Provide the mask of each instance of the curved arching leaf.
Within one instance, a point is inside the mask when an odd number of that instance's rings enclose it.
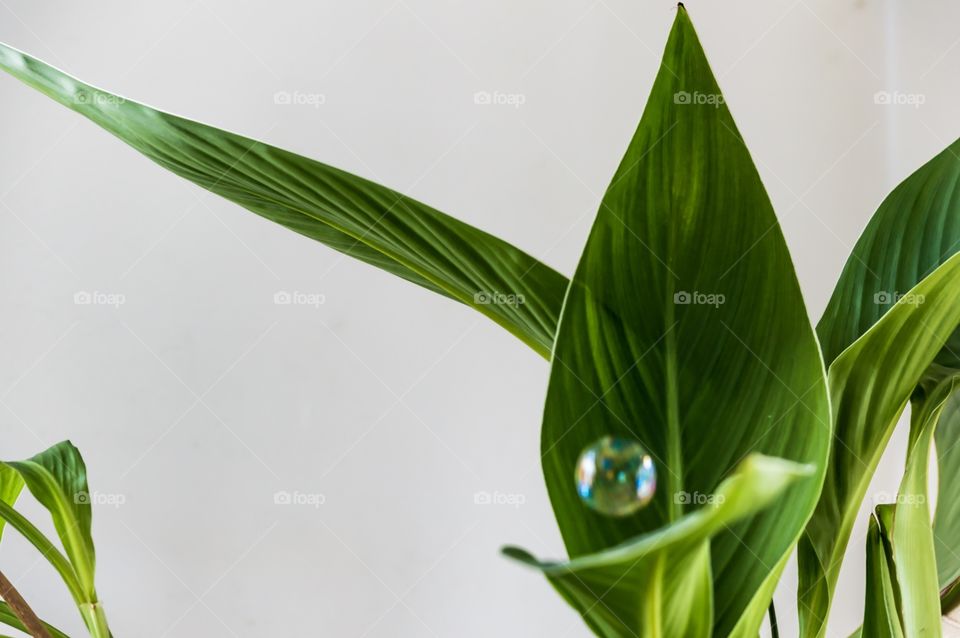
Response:
[[[3,517],[21,530],[34,545],[50,558],[71,589],[86,624],[94,638],[109,638],[106,618],[95,589],[95,552],[91,529],[92,511],[85,464],[79,450],[69,441],[64,441],[26,460],[5,462],[5,465],[19,473],[30,492],[50,514],[56,531],[65,551],[71,570],[52,558],[60,553],[55,550],[49,552],[44,548],[50,544],[31,524],[9,508],[3,508]]]
[[[800,576],[799,593],[802,636],[824,636],[826,629],[826,620],[844,552],[859,508],[884,448],[903,409],[949,337],[960,323],[960,306],[956,302],[960,289],[960,255],[955,255],[910,290],[872,327],[833,361],[828,373],[835,427],[835,441],[821,498],[799,546]]]
[[[813,473],[814,468],[775,458],[752,454],[710,495],[708,504],[683,516],[672,524],[617,546],[563,562],[540,562],[523,549],[507,548],[503,551],[511,557],[541,570],[555,587],[582,615],[589,626],[601,637],[712,636],[713,610],[709,578],[703,579],[702,558],[709,558],[709,540],[743,518],[768,506],[796,480]]]
[[[901,298],[960,249],[960,139],[904,180],[881,204],[852,251],[817,330],[828,367],[887,312]],[[839,526],[842,517],[856,515],[863,493],[850,487],[870,480],[896,419],[895,413],[877,413],[878,423],[849,425],[838,423],[831,467],[832,474],[824,488],[824,498],[835,502],[820,509],[811,525],[822,529],[818,533],[825,544],[817,549],[810,548],[811,539],[800,542],[809,549],[800,551],[802,577],[800,615],[808,635],[822,635],[829,606],[829,599],[849,532],[841,528],[834,530],[834,541],[830,541],[829,519]],[[934,358],[939,370],[946,373],[960,369],[960,333],[953,327],[944,328],[942,348]],[[960,574],[960,560],[950,556],[960,554],[960,534],[944,535],[937,533],[937,559],[943,575],[955,571]],[[938,510],[949,505],[949,501],[940,498],[937,515],[944,533],[953,524],[960,530],[960,519]],[[960,472],[960,468],[944,466],[943,461],[960,462],[960,455],[942,459],[940,473],[944,477]],[[950,428],[937,428],[937,449],[946,448]],[[917,386],[925,370],[913,379],[902,379],[903,384]],[[855,438],[865,430],[873,431],[866,442]],[[831,492],[837,485],[844,494],[838,501]],[[948,405],[942,418],[949,418],[953,410]],[[855,393],[862,390],[852,385],[844,391]],[[847,508],[849,512],[828,511],[836,507]],[[833,562],[819,563],[829,553]],[[831,550],[825,546],[832,542],[839,546]],[[897,396],[905,403],[902,387]],[[840,399],[833,397],[835,408]],[[941,577],[941,586],[948,584]]]
[[[751,158],[739,136],[685,10],[681,6],[667,44],[662,65],[637,131],[606,193],[566,299],[555,346],[541,438],[544,474],[553,507],[571,560],[597,553],[673,523],[695,509],[749,453],[757,452],[816,466],[816,474],[792,487],[772,507],[715,535],[708,556],[698,556],[700,573],[712,576],[716,635],[756,635],[782,567],[814,507],[822,479],[830,437],[829,409],[822,361],[778,223]],[[634,516],[616,519],[586,509],[573,487],[573,468],[582,449],[606,434],[639,439],[656,461],[659,486],[652,504]]]
[[[390,189],[338,169],[267,144],[148,107],[94,87],[9,46],[0,44],[0,68],[100,126],[166,169],[257,214],[351,256],[475,308],[510,331],[541,354],[548,357],[567,283],[562,275],[504,241]]]

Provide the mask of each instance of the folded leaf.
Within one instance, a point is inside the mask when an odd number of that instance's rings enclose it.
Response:
[[[876,516],[870,517],[867,541],[866,595],[863,628],[854,635],[875,638],[903,638],[904,634],[899,613],[900,604],[895,575],[895,563],[887,534]],[[881,507],[877,512],[886,518],[889,511]]]
[[[709,579],[703,582],[701,556],[709,553],[709,539],[750,514],[768,506],[800,477],[812,474],[815,468],[761,455],[750,455],[709,499],[710,504],[687,514],[673,523],[620,545],[563,562],[540,562],[522,549],[505,548],[506,555],[542,570],[550,581],[581,614],[598,635],[609,637],[683,636],[687,637],[710,636],[713,612]]]
[[[592,555],[665,526],[697,507],[748,453],[759,452],[817,466],[818,473],[787,491],[770,509],[717,535],[712,543],[710,567],[701,555],[701,570],[712,571],[718,636],[736,631],[755,636],[768,606],[777,578],[816,501],[830,439],[830,419],[823,367],[782,233],[754,165],[737,132],[684,8],[680,8],[644,115],[605,196],[565,302],[554,354],[541,439],[544,473],[551,500],[570,558]],[[588,509],[579,498],[572,479],[577,457],[585,446],[606,435],[637,439],[654,458],[660,487],[650,507],[626,518],[610,518]]]
[[[464,303],[493,319],[545,356],[549,355],[567,282],[563,276],[509,244],[390,189],[332,167],[266,144],[158,110],[90,86],[13,48],[0,44],[0,68],[97,124],[166,169],[257,214],[351,256]]]
[[[955,301],[960,292],[960,255],[955,255],[903,296],[877,323],[833,361],[829,373],[836,437],[821,499],[799,546],[801,635],[820,636],[825,635],[827,614],[844,552],[858,510],[883,450],[906,403],[953,331],[960,325],[960,307]]]

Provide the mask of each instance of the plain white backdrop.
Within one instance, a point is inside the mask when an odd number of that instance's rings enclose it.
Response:
[[[0,418],[2,459],[20,459],[68,437],[85,453],[94,497],[99,590],[117,636],[586,636],[585,626],[540,577],[498,557],[499,546],[516,542],[546,556],[563,553],[539,471],[539,423],[549,366],[513,337],[479,315],[257,217],[165,172],[78,116],[7,77],[0,77]],[[387,184],[509,240],[567,274],[572,273],[603,191],[642,112],[675,11],[673,2],[644,0],[493,0],[485,2],[402,0],[240,3],[223,0],[173,0],[157,3],[0,0],[0,39],[113,92],[285,147]],[[960,134],[957,112],[960,8],[953,2],[774,0],[727,3],[692,0],[686,5],[780,217],[814,321],[818,318],[859,231],[890,188]],[[73,635],[82,635],[82,624],[54,573],[14,532],[5,534],[0,563],[37,610]],[[829,635],[846,635],[861,622],[863,524],[854,532]],[[905,435],[896,434],[870,493],[893,490],[899,481]],[[776,598],[784,636],[795,635],[795,567],[789,569]],[[878,91],[923,97],[921,105],[876,104]],[[302,293],[324,303],[276,305],[277,292]],[[114,296],[119,305],[74,303],[77,292]],[[476,104],[481,91],[517,96],[516,104]],[[479,492],[497,495],[490,506],[474,503]]]

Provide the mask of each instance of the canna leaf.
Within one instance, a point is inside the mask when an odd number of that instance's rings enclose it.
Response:
[[[0,464],[0,502],[8,506],[12,507],[21,493],[24,483],[18,472],[14,469],[6,465]],[[0,516],[0,533],[1,535],[6,522],[5,519]]]
[[[544,473],[550,498],[571,560],[593,555],[668,526],[695,509],[749,453],[758,452],[817,467],[815,474],[792,487],[770,508],[716,534],[707,551],[693,553],[688,559],[699,570],[689,583],[697,587],[712,579],[715,634],[755,635],[763,621],[776,581],[816,502],[830,440],[829,406],[822,363],[784,240],[755,167],[738,134],[685,10],[680,6],[644,115],[603,201],[566,299],[555,348],[541,437]],[[585,508],[573,486],[573,471],[582,448],[607,435],[637,439],[655,459],[659,486],[651,506],[627,518],[608,518]],[[646,593],[633,590],[621,595],[643,600]]]
[[[862,235],[849,258],[817,330],[828,367],[885,315],[895,302],[960,250],[960,139],[904,180],[882,203]],[[875,414],[873,423],[836,423],[837,439],[831,459],[831,471],[824,489],[824,506],[819,508],[811,524],[820,540],[807,539],[800,544],[812,551],[800,551],[802,574],[800,616],[808,636],[823,635],[832,591],[849,533],[841,519],[854,516],[895,423],[899,408],[892,408]],[[960,574],[960,511],[940,511],[950,507],[952,499],[938,500],[936,544],[941,587],[945,587]],[[960,370],[960,335],[955,326],[945,326],[939,338],[942,348],[935,356],[936,367],[942,374]],[[940,477],[960,476],[960,455],[954,454],[941,457]],[[936,435],[938,451],[950,449],[956,430],[941,426]],[[918,385],[925,371],[920,370],[913,379],[902,379],[903,386],[897,390],[897,399],[905,403],[911,387]],[[863,392],[863,387],[852,385],[843,390],[852,393]],[[948,405],[941,418],[950,420],[954,408]],[[838,496],[832,493],[835,488],[843,492]],[[834,407],[841,401],[835,394]],[[907,302],[919,301],[908,296]]]
[[[935,433],[935,441],[938,466],[938,495],[933,526],[939,584],[943,592],[942,601],[942,613],[946,614],[960,605],[960,499],[955,498],[960,486],[960,393],[954,393],[943,407]]]
[[[866,547],[867,554],[866,595],[863,627],[854,635],[875,638],[903,638],[904,635],[899,612],[900,604],[895,574],[895,563],[886,529],[878,517],[889,519],[890,510],[885,506],[879,506],[877,514],[870,517]]]
[[[709,499],[709,504],[687,514],[672,524],[613,547],[563,562],[540,562],[522,549],[511,547],[503,549],[505,554],[542,571],[554,586],[583,616],[588,625],[600,636],[710,636],[713,612],[709,578],[703,580],[702,557],[709,557],[709,539],[729,528],[734,522],[768,506],[795,481],[812,473],[815,468],[761,455],[749,455]]]
[[[836,437],[821,499],[799,546],[801,636],[824,636],[826,629],[826,620],[844,552],[858,510],[883,450],[904,407],[947,339],[960,323],[960,307],[954,301],[960,293],[960,256],[956,254],[904,295],[877,323],[833,361],[829,373]]]
[[[960,377],[951,376],[922,389],[912,400],[911,427],[906,466],[896,504],[891,508],[890,543],[901,600],[900,614],[905,634],[912,636],[939,636],[941,632],[941,618],[936,557],[928,493],[928,467],[935,430],[947,400],[954,391]]]
[[[397,192],[341,170],[260,142],[148,107],[91,86],[7,45],[0,44],[0,68],[60,103],[76,111],[170,171],[249,210],[330,247],[475,308],[510,331],[542,355],[549,356],[567,282],[565,277],[509,244]]]
[[[11,524],[15,524],[57,567],[74,596],[86,624],[94,638],[107,638],[109,634],[103,608],[97,597],[94,580],[95,564],[95,553],[91,530],[92,514],[85,465],[79,450],[68,441],[64,441],[24,461],[5,462],[5,465],[19,473],[30,492],[51,515],[56,530],[67,556],[69,567],[64,566],[56,558],[60,553],[54,549],[51,553],[44,547],[50,544],[33,526],[14,511],[4,507],[3,515]]]

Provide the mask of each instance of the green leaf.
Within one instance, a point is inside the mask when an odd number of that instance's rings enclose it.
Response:
[[[26,460],[6,463],[18,471],[32,494],[51,514],[56,531],[86,593],[95,599],[94,582],[95,552],[91,532],[92,516],[84,462],[78,450],[68,441],[64,441]]]
[[[827,365],[831,365],[841,353],[874,326],[895,301],[960,250],[960,144],[958,140],[903,181],[882,203],[853,249],[824,314],[817,327]],[[878,422],[847,427],[839,423],[831,466],[841,465],[833,474],[834,485],[842,482],[844,494],[838,499],[832,494],[830,478],[824,490],[824,499],[832,500],[815,515],[813,526],[822,528],[817,532],[824,542],[815,550],[809,539],[800,543],[812,550],[800,552],[801,561],[810,561],[800,569],[807,574],[806,586],[801,585],[801,624],[807,627],[810,635],[822,634],[839,565],[828,561],[829,569],[817,563],[822,560],[840,561],[850,533],[840,521],[855,514],[862,498],[862,491],[847,489],[853,485],[867,485],[895,423],[894,415],[877,413]],[[953,353],[960,352],[960,333],[949,326],[943,334],[944,347],[936,356],[937,365],[945,371],[960,370],[960,359]],[[945,543],[959,543],[952,549],[960,554],[960,536],[955,534],[938,543],[938,563],[944,563],[943,571],[960,570],[960,562],[944,555]],[[952,515],[938,513],[936,517],[949,526]],[[837,547],[830,550],[827,546],[831,534],[836,535]],[[941,476],[960,472],[941,465]],[[868,441],[853,438],[867,431]],[[921,379],[919,373],[911,382],[916,386]],[[948,502],[941,499],[937,508],[948,506]],[[861,390],[852,385],[847,391],[855,393]],[[839,527],[831,531],[828,520]],[[952,462],[960,462],[960,456],[952,456]],[[906,402],[901,391],[897,396]]]
[[[955,498],[960,488],[960,393],[956,393],[946,401],[934,434],[938,465],[938,495],[933,526],[939,585],[945,591],[942,600],[942,612],[947,613],[960,605],[960,499]]]
[[[887,533],[876,516],[870,517],[866,547],[867,559],[866,576],[866,595],[863,628],[855,634],[875,638],[903,638],[904,635],[899,614],[900,602],[895,575],[895,563]],[[878,510],[878,514],[886,519],[888,510],[881,506]]]
[[[26,628],[16,615],[10,608],[8,604],[4,602],[0,602],[0,623],[4,624],[24,632],[27,632]],[[44,622],[46,628],[53,638],[69,638],[66,634],[49,624]]]
[[[600,636],[711,636],[713,612],[709,579],[703,580],[703,559],[709,557],[709,539],[725,531],[737,520],[768,506],[796,480],[813,472],[813,468],[784,460],[760,455],[749,455],[709,499],[709,504],[687,514],[672,524],[611,548],[563,562],[540,562],[522,549],[510,547],[503,551],[509,556],[543,571],[552,584],[583,616],[588,625]]]
[[[563,276],[509,244],[390,189],[335,168],[263,143],[154,109],[91,86],[13,48],[0,44],[0,68],[99,125],[166,169],[249,210],[330,247],[468,305],[496,321],[544,356],[549,356],[567,282]]]
[[[56,530],[69,560],[69,567],[62,564],[62,556],[34,526],[4,503],[0,504],[0,515],[24,534],[56,567],[70,589],[93,638],[108,638],[109,632],[103,610],[95,591],[95,551],[91,532],[92,514],[85,465],[79,450],[68,441],[64,441],[26,460],[4,463],[19,473],[31,493],[50,513]]]
[[[606,193],[565,302],[554,354],[541,439],[544,473],[553,508],[571,559],[591,555],[672,523],[697,506],[697,498],[714,492],[722,479],[749,453],[758,452],[816,466],[817,474],[793,487],[773,507],[717,535],[710,547],[717,634],[757,635],[779,575],[817,500],[830,440],[829,407],[822,363],[784,240],[765,190],[727,108],[685,10],[681,6],[665,50],[663,62],[638,129]],[[571,480],[577,458],[584,447],[606,434],[638,439],[655,459],[660,487],[650,507],[628,518],[607,518],[584,507]]]
[[[952,376],[944,380],[939,380],[914,396],[912,403],[911,427],[906,466],[896,503],[892,508],[892,526],[888,527],[893,558],[897,567],[896,574],[901,600],[900,614],[905,634],[912,636],[939,636],[941,632],[941,618],[937,568],[928,492],[928,467],[935,429],[946,402],[955,389],[960,377]]]
[[[960,307],[954,302],[960,293],[960,255],[955,255],[908,292],[872,327],[833,361],[829,373],[836,437],[821,499],[799,546],[801,635],[822,637],[826,629],[826,619],[843,555],[858,510],[886,443],[907,401],[950,335],[960,323]]]
[[[0,502],[12,507],[21,493],[24,483],[18,472],[14,469],[0,463]],[[0,534],[1,536],[5,524],[5,520],[0,516]]]

